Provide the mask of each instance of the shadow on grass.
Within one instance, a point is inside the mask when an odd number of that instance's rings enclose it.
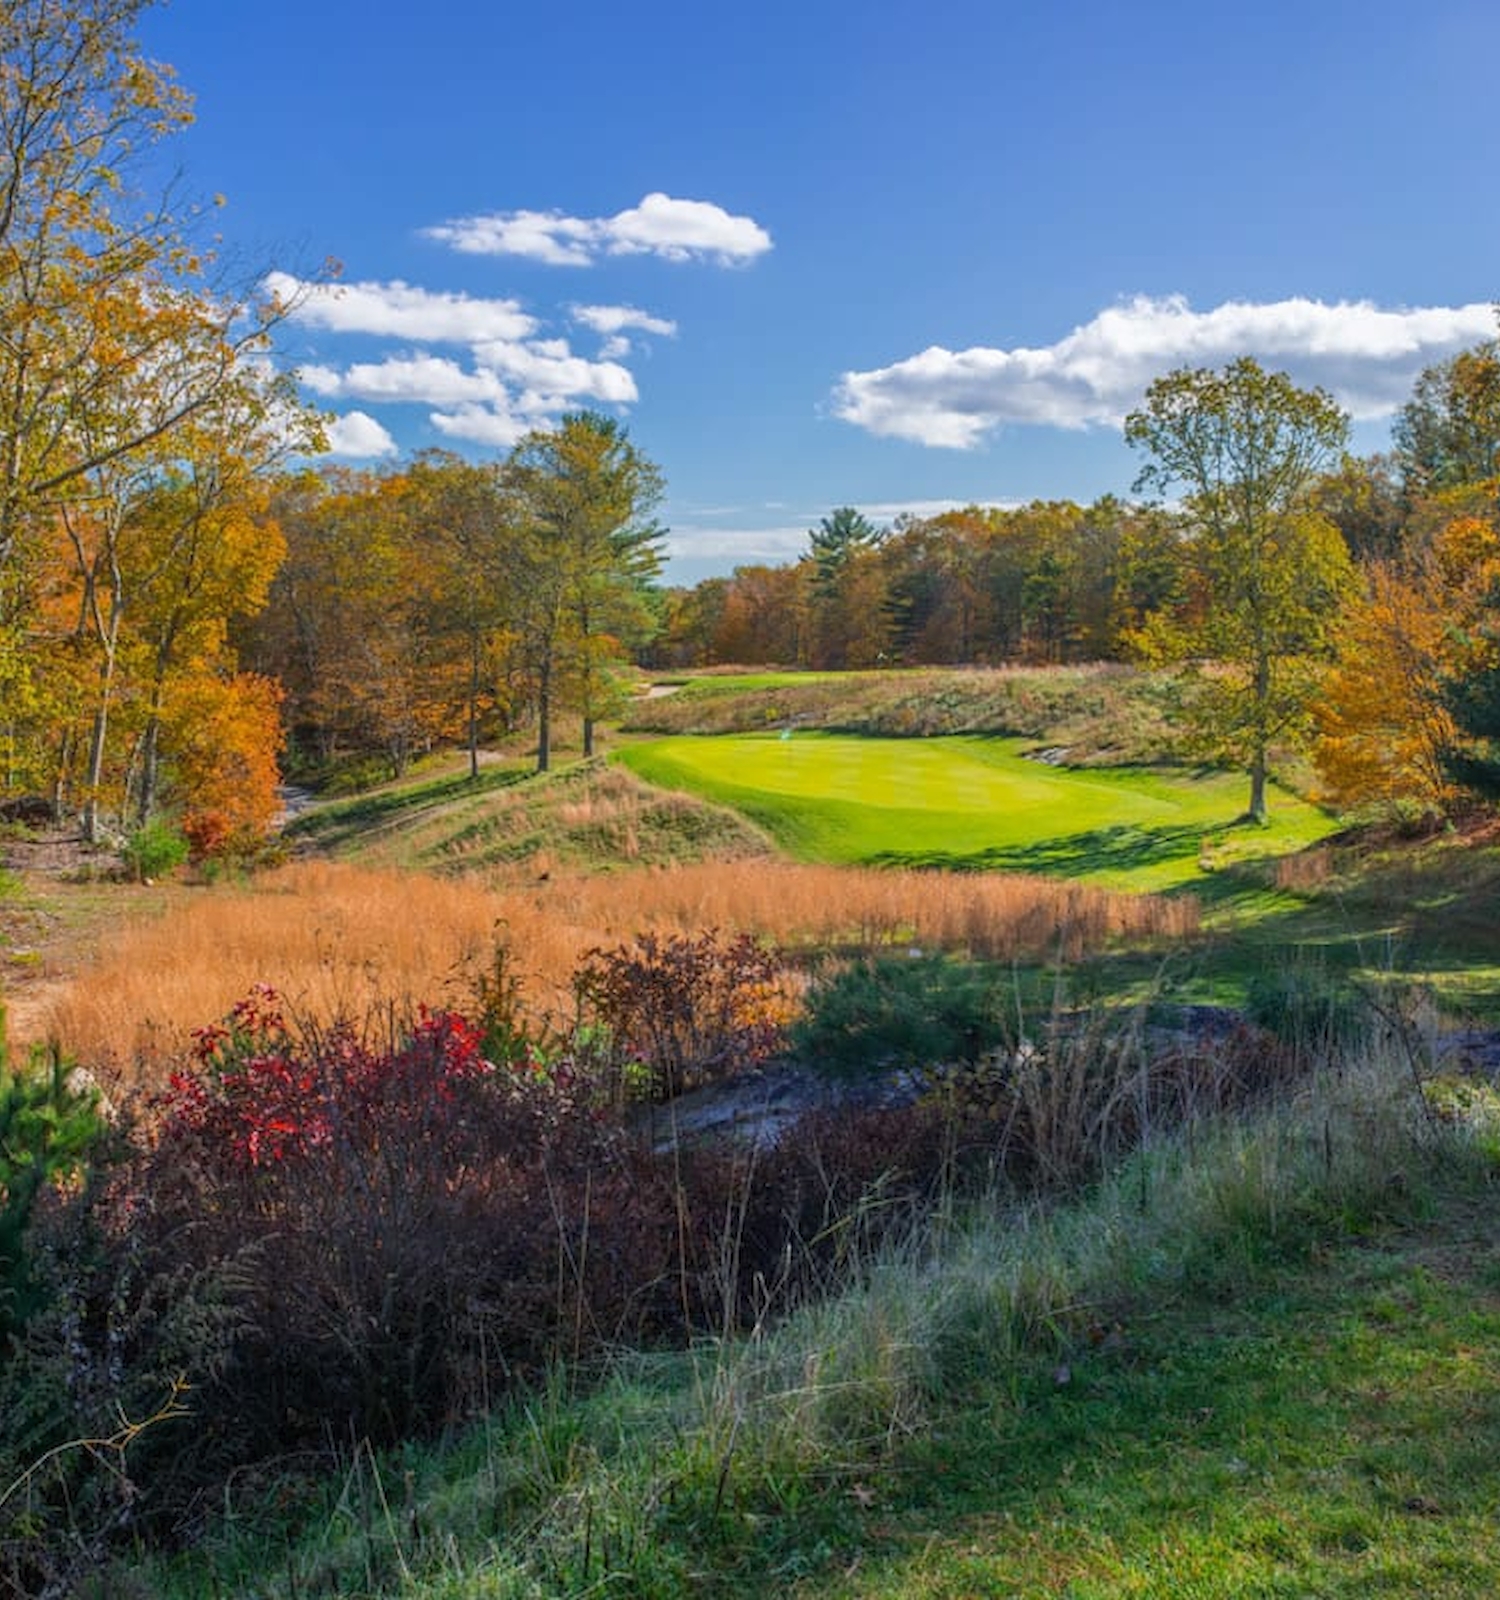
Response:
[[[532,774],[531,766],[524,764],[483,768],[476,779],[466,771],[449,777],[329,803],[301,816],[285,831],[290,839],[326,839],[344,837],[413,813],[510,787]]]
[[[1075,878],[1103,872],[1125,873],[1171,862],[1196,859],[1206,830],[1199,824],[1144,828],[1123,824],[1016,846],[995,846],[961,854],[938,851],[886,851],[869,858],[873,866],[980,871],[1008,871]]]

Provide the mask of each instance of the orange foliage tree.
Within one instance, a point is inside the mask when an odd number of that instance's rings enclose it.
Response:
[[[1442,815],[1460,799],[1447,762],[1459,734],[1448,705],[1446,685],[1481,666],[1472,626],[1487,593],[1500,574],[1500,534],[1485,520],[1464,515],[1443,526],[1421,558],[1407,563],[1375,562],[1368,568],[1365,592],[1348,606],[1337,628],[1337,659],[1325,679],[1315,714],[1317,736],[1313,756],[1329,797],[1343,805],[1413,806]]]
[[[169,775],[172,795],[182,809],[184,831],[199,856],[234,853],[253,848],[261,842],[280,811],[278,756],[282,745],[281,689],[274,681],[251,673],[225,674],[212,663],[200,663],[201,669],[175,677],[163,705],[164,744],[171,752]]]

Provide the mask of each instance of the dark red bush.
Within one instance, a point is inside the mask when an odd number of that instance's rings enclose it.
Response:
[[[926,1112],[846,1114],[808,1123],[784,1147],[654,1151],[607,1108],[595,1083],[568,1058],[489,1061],[473,1024],[453,1012],[423,1012],[385,1043],[346,1025],[315,1032],[288,1027],[274,994],[259,990],[198,1039],[193,1057],[142,1113],[124,1160],[50,1218],[48,1257],[62,1287],[52,1323],[36,1330],[35,1358],[64,1365],[72,1429],[85,1432],[116,1412],[144,1413],[179,1374],[189,1378],[191,1421],[156,1428],[135,1444],[132,1518],[180,1517],[245,1465],[294,1452],[426,1434],[470,1413],[559,1359],[578,1359],[617,1343],[675,1341],[779,1312],[848,1269],[852,1248],[906,1213],[898,1202],[930,1183],[942,1159],[938,1121]]]
[[[715,929],[696,936],[641,934],[633,945],[589,951],[575,981],[586,1019],[594,1026],[604,1056],[616,1081],[633,1066],[642,1070],[646,1094],[661,1102],[704,1082],[731,1075],[767,1059],[780,1048],[790,1015],[780,959],[746,933],[724,940]]]

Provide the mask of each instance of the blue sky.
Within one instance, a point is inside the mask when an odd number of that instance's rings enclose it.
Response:
[[[190,191],[224,194],[223,252],[242,269],[289,287],[315,278],[325,257],[342,264],[337,290],[310,292],[279,340],[278,358],[302,371],[307,397],[333,414],[340,460],[377,463],[436,446],[483,458],[570,408],[616,413],[667,477],[668,577],[678,582],[799,553],[817,519],[844,503],[885,521],[903,509],[1128,493],[1136,467],[1118,422],[1157,373],[1249,355],[1330,388],[1357,417],[1356,447],[1375,450],[1420,368],[1494,333],[1500,282],[1500,124],[1493,113],[1500,10],[1493,0],[1318,0],[1250,5],[859,0],[523,4],[470,0],[381,5],[365,0],[176,0],[144,14],[141,42],[196,95],[197,123],[170,146]]]

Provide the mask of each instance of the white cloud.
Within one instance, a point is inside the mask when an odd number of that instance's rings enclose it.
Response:
[[[638,390],[630,370],[613,361],[591,361],[572,354],[565,340],[552,340],[521,344],[500,343],[477,346],[474,353],[480,369],[524,386],[526,391],[538,397],[533,409],[557,411],[578,400],[592,399],[611,404],[632,404],[638,397]]]
[[[663,547],[669,562],[686,566],[699,563],[711,564],[719,571],[726,571],[730,565],[780,565],[796,559],[808,549],[808,531],[819,520],[815,517],[802,525],[745,526],[730,528],[706,528],[680,525],[673,521]]]
[[[773,248],[770,234],[750,217],[733,215],[712,202],[678,199],[656,191],[645,196],[638,205],[606,218],[579,219],[559,212],[515,211],[460,218],[423,230],[427,235],[465,253],[518,256],[551,265],[585,266],[608,255],[651,254],[670,261],[708,261],[723,266],[744,264]]]
[[[630,306],[586,305],[574,305],[570,309],[574,321],[604,336],[618,335],[628,330],[638,331],[671,338],[678,333],[678,323]]]
[[[880,527],[889,526],[902,517],[925,519],[975,506],[986,508],[1014,509],[1022,503],[1010,496],[971,496],[961,499],[932,499],[892,502],[860,503],[855,506],[869,521]]]
[[[363,412],[355,411],[333,418],[327,425],[326,430],[329,452],[332,456],[356,459],[376,458],[397,454],[398,447],[388,431],[375,419]]]
[[[424,355],[405,357],[392,357],[380,362],[356,363],[339,373],[322,368],[303,370],[302,381],[328,397],[347,397],[382,403],[413,402],[440,405],[494,402],[506,398],[506,387],[492,372],[466,371],[454,360]]]
[[[771,249],[771,236],[749,217],[731,215],[715,204],[700,201],[678,200],[658,192],[647,195],[637,207],[621,212],[604,224],[609,254],[651,253],[676,261],[706,258],[725,264],[749,261]]]
[[[466,344],[485,339],[514,340],[527,339],[539,329],[536,319],[525,313],[515,299],[478,299],[459,293],[430,291],[398,281],[331,284],[311,283],[277,271],[265,279],[266,290],[290,308],[291,319],[337,333],[360,333],[415,340]]]
[[[1039,424],[1073,429],[1118,425],[1154,378],[1178,366],[1215,366],[1248,354],[1306,384],[1323,385],[1359,420],[1384,417],[1403,404],[1420,369],[1495,332],[1495,314],[1490,304],[1385,310],[1365,301],[1330,304],[1299,298],[1264,304],[1232,302],[1198,313],[1180,295],[1157,299],[1141,296],[1106,310],[1050,347],[1010,349],[976,347],[956,352],[935,346],[883,369],[845,372],[833,395],[834,414],[877,435],[905,438],[930,446],[970,448],[1005,424]]]
[[[539,339],[527,341],[480,341],[471,347],[469,364],[420,351],[337,367],[326,364],[305,365],[298,374],[304,387],[322,398],[358,400],[380,405],[416,404],[435,408],[428,417],[433,427],[447,436],[489,446],[507,447],[530,428],[543,425],[575,406],[592,403],[625,407],[639,398],[633,374],[616,360],[590,360],[573,353],[566,339]]]
[[[430,420],[438,431],[449,437],[498,449],[509,449],[534,425],[534,421],[518,416],[503,408],[466,405],[447,413],[433,413]]]

